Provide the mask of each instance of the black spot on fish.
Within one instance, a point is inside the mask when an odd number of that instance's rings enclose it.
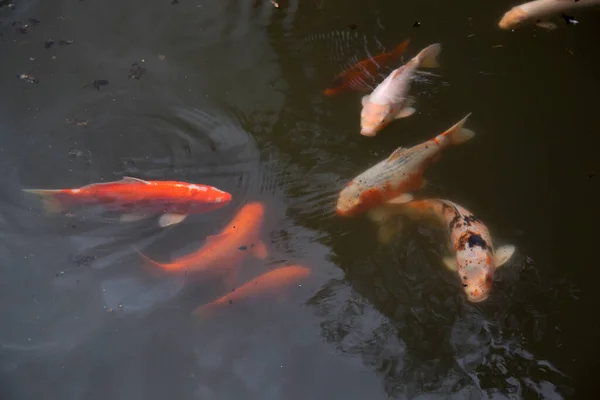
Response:
[[[464,217],[464,222],[466,226],[472,226],[470,225],[474,222],[478,222],[479,220],[478,218],[473,215],[469,215]]]
[[[463,276],[463,280],[466,280],[464,281],[468,280],[467,276]]]
[[[487,243],[480,235],[476,234],[471,234],[469,238],[468,239],[468,243],[469,247],[473,247],[478,246],[485,250],[485,249],[489,248]]]
[[[451,221],[449,224],[449,229],[452,230],[456,227],[460,219],[460,216],[458,215],[456,215]]]
[[[241,246],[237,249],[244,251],[246,251],[248,247],[244,245],[245,246]]]

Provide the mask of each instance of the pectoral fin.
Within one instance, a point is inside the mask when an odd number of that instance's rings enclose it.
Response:
[[[389,204],[404,204],[409,202],[413,200],[414,198],[413,194],[408,193],[404,193],[392,199],[387,202]]]
[[[416,112],[416,109],[412,107],[404,107],[398,112],[394,118],[397,119],[405,118],[410,116]]]
[[[260,242],[254,244],[251,249],[252,252],[254,256],[260,259],[264,259],[268,256],[268,252],[266,247],[264,243],[262,241],[258,241]]]
[[[381,225],[378,231],[378,239],[380,243],[385,244],[390,243],[393,238],[400,232],[401,227],[396,219],[393,219]]]
[[[541,28],[549,30],[553,30],[557,28],[557,26],[555,23],[548,21],[540,21],[536,23],[536,27],[537,26]]]
[[[496,268],[498,268],[505,264],[513,255],[516,249],[515,246],[511,245],[506,245],[496,249],[495,258],[495,264]]]
[[[458,267],[457,262],[455,257],[447,256],[448,257],[443,257],[442,261],[447,268],[452,271],[457,271]]]
[[[169,213],[165,213],[159,218],[158,222],[159,226],[164,227],[162,228],[169,226],[177,224],[183,221],[188,216],[187,214]]]
[[[148,214],[144,213],[134,212],[130,213],[125,213],[120,216],[120,222],[134,222],[142,220],[148,218]]]

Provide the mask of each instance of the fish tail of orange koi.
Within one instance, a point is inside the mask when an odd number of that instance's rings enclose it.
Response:
[[[410,42],[410,39],[406,39],[393,49],[392,53],[397,57],[399,57],[403,55],[406,51]]]
[[[41,200],[43,204],[44,209],[47,214],[57,214],[63,212],[65,208],[57,197],[57,195],[63,191],[59,189],[22,189],[23,192],[27,193],[31,193],[37,195]]]
[[[151,265],[157,267],[162,270],[167,270],[169,269],[167,265],[166,264],[162,264],[152,259],[141,252],[141,251],[134,247],[134,250],[146,263]]]

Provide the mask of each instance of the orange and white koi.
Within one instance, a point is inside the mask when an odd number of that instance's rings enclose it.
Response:
[[[476,133],[463,127],[470,113],[460,121],[445,132],[430,140],[408,149],[400,147],[393,152],[388,158],[378,163],[350,181],[341,192],[337,202],[336,211],[338,215],[349,216],[368,211],[393,199],[397,202],[406,202],[412,200],[411,192],[422,188],[425,184],[423,177],[425,168],[437,157],[442,149],[450,145],[462,143],[472,138]]]
[[[447,228],[449,248],[453,254],[442,259],[447,268],[458,273],[463,287],[469,301],[474,302],[479,302],[488,298],[492,286],[495,270],[503,265],[511,258],[515,251],[515,247],[511,245],[505,245],[495,250],[489,230],[482,221],[465,208],[449,200],[437,199],[421,199],[402,204],[387,204],[381,207],[371,214],[372,219],[380,225],[380,229],[387,229],[386,235],[388,239],[391,231],[388,224],[398,224],[389,216],[402,214],[414,219],[427,218]]]
[[[570,11],[600,5],[600,0],[535,0],[514,7],[503,15],[498,25],[501,29],[514,29],[527,24],[535,24],[541,28],[550,29],[555,29],[557,25],[549,20],[555,16]]]
[[[205,316],[219,309],[241,302],[251,301],[263,298],[270,298],[274,296],[283,296],[291,286],[307,278],[311,275],[311,270],[302,266],[294,265],[276,269],[266,273],[244,284],[233,291],[207,304],[197,307],[192,314],[198,316]]]
[[[419,68],[431,68],[438,67],[437,57],[441,51],[441,45],[437,43],[429,46],[424,49],[416,56],[403,66],[396,69],[383,81],[378,85],[370,95],[366,95],[362,99],[361,124],[361,134],[365,136],[374,136],[382,129],[395,119],[408,117],[416,111],[412,106],[415,102],[414,98],[407,96],[410,89],[412,78],[415,72]]]
[[[73,189],[23,189],[24,192],[36,194],[41,197],[46,211],[50,214],[59,213],[77,206],[101,205],[110,209],[121,211],[121,222],[136,221],[147,218],[154,213],[164,213],[159,219],[159,226],[164,227],[182,222],[189,214],[204,213],[221,208],[230,202],[232,198],[230,194],[211,186],[173,181],[146,181],[138,178],[124,177],[118,181],[92,184]]]
[[[147,261],[164,271],[177,273],[190,271],[207,273],[216,272],[220,274],[227,274],[235,281],[236,269],[242,260],[250,254],[260,259],[264,259],[268,256],[266,247],[260,238],[262,224],[264,217],[264,207],[260,202],[245,204],[227,226],[217,235],[207,237],[204,245],[196,251],[181,257],[169,263],[160,263],[148,257],[136,249],[138,253]]]

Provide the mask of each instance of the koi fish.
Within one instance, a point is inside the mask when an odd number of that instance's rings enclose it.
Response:
[[[424,49],[416,56],[403,66],[396,69],[382,82],[378,85],[370,95],[365,95],[362,99],[361,124],[361,134],[365,136],[374,136],[382,129],[395,119],[408,117],[416,111],[412,106],[415,102],[414,97],[407,97],[414,72],[419,68],[431,68],[438,67],[437,57],[441,51],[441,45],[437,43],[429,46]]]
[[[73,189],[22,189],[27,193],[32,193],[41,197],[45,211],[49,214],[56,214],[77,206],[100,205],[123,212],[120,218],[121,222],[138,221],[147,218],[154,213],[163,213],[158,222],[159,226],[164,227],[180,223],[190,214],[196,214],[208,212],[221,208],[230,202],[232,198],[230,194],[211,186],[172,181],[147,181],[132,177],[124,177],[119,181],[92,184]]]
[[[217,235],[207,237],[204,245],[196,251],[176,259],[169,263],[160,263],[148,257],[136,249],[139,255],[144,259],[164,271],[177,273],[186,271],[230,273],[230,279],[235,280],[235,269],[244,258],[250,254],[260,259],[265,259],[267,255],[267,250],[264,244],[259,238],[264,217],[264,207],[260,202],[245,204],[227,226]]]
[[[514,29],[527,24],[535,24],[539,27],[547,29],[554,29],[558,26],[549,20],[553,17],[569,11],[600,5],[600,0],[535,0],[514,7],[503,15],[498,25],[501,29]]]
[[[283,295],[290,286],[309,277],[312,270],[302,266],[295,265],[280,268],[270,271],[244,284],[230,293],[215,300],[210,303],[197,307],[191,314],[198,316],[205,316],[210,313],[241,301],[250,301],[262,298],[269,298],[273,296]]]
[[[397,202],[408,202],[414,198],[409,192],[420,189],[427,183],[423,178],[424,171],[428,164],[438,157],[441,150],[447,146],[462,143],[471,139],[476,133],[463,127],[470,113],[460,121],[445,132],[428,141],[408,149],[399,147],[386,159],[378,163],[350,181],[340,193],[336,208],[337,214],[343,216],[355,215],[372,209],[393,199]]]
[[[410,41],[408,38],[402,42],[394,49],[390,52],[380,54],[363,60],[349,68],[336,77],[329,88],[325,89],[324,94],[327,96],[332,96],[342,92],[348,89],[365,90],[371,89],[365,79],[374,77],[382,67],[390,66],[396,62],[405,52]]]
[[[423,199],[401,204],[386,204],[377,210],[378,217],[374,218],[384,230],[391,214],[403,214],[413,219],[427,218],[447,228],[449,242],[448,246],[453,255],[443,257],[443,262],[447,268],[458,273],[468,300],[472,302],[481,302],[488,298],[492,287],[495,270],[503,265],[511,258],[516,248],[512,245],[505,245],[495,250],[488,228],[471,212],[465,208],[449,200],[437,199]]]

